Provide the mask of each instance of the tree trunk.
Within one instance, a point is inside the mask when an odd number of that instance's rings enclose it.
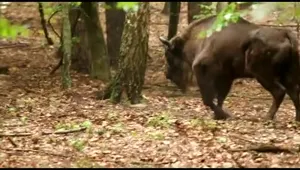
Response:
[[[63,50],[62,69],[61,74],[62,72],[62,85],[64,89],[66,88],[70,88],[71,86],[70,68],[71,62],[71,50],[72,46],[71,33],[71,27],[69,17],[69,12],[70,4],[65,2],[62,9],[63,17],[63,36],[62,40],[63,46],[62,45]]]
[[[90,74],[92,78],[95,78],[100,79],[103,81],[108,81],[110,78],[110,73],[109,62],[103,32],[100,23],[98,13],[98,3],[96,2],[82,2],[81,5],[82,10],[83,8],[83,12],[82,16],[85,24],[86,32],[88,40],[88,45],[90,50],[91,58],[91,69]]]
[[[105,90],[103,98],[105,99],[110,98],[113,102],[117,103],[121,101],[121,97],[124,89],[125,90],[128,98],[132,104],[140,103],[142,98],[141,95],[142,87],[144,83],[144,78],[146,69],[148,48],[148,39],[149,37],[148,28],[150,16],[149,2],[140,2],[138,12],[128,12],[126,16],[126,20],[124,30],[122,36],[122,40],[120,52],[119,69],[114,78]]]
[[[44,33],[45,37],[47,41],[48,45],[52,45],[54,44],[53,41],[49,36],[49,35],[46,25],[46,21],[44,15],[44,11],[42,2],[38,2],[38,6],[41,22],[41,23]]]
[[[109,5],[109,9],[106,9],[105,13],[106,17],[106,30],[107,36],[106,38],[108,54],[110,61],[111,66],[115,67],[116,68],[117,67],[120,50],[121,38],[124,26],[125,16],[125,12],[122,10],[116,8],[117,2],[106,2],[107,5]]]
[[[69,14],[71,24],[72,36],[73,39],[72,44],[73,44],[72,51],[72,63],[71,68],[77,71],[82,73],[89,74],[91,73],[91,55],[88,40],[87,33],[87,29],[85,28],[85,24],[82,18],[84,14],[82,12],[79,8],[74,8],[70,10],[70,16]]]
[[[189,24],[193,21],[195,20],[194,16],[199,15],[202,13],[204,15],[205,15],[204,11],[208,9],[203,8],[202,9],[200,5],[205,5],[207,6],[212,4],[212,2],[188,2],[188,24]]]
[[[170,3],[172,2],[165,2],[163,9],[161,12],[162,14],[167,15],[170,13]]]
[[[225,2],[218,2],[216,6],[216,12],[218,13],[222,11],[222,9],[224,9],[227,5],[229,3]]]
[[[180,8],[180,4],[182,3],[178,2],[174,1],[175,2],[170,2],[170,9],[169,24],[168,35],[168,39],[170,39],[176,35],[177,31],[178,24],[179,20]]]

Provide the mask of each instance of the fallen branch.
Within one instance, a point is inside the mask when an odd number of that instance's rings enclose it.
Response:
[[[42,132],[42,135],[59,134],[65,134],[78,132],[83,131],[87,129],[86,127],[80,127],[82,128],[75,129],[65,130],[61,130],[53,132]],[[27,133],[11,134],[3,134],[5,133],[1,134],[0,133],[0,137],[17,137],[28,136],[32,136],[32,133]]]
[[[19,123],[17,124],[3,124],[2,127],[13,127],[24,126],[24,124],[23,123]],[[1,94],[0,93],[0,95],[1,95]]]
[[[0,147],[1,150],[9,151],[22,152],[35,152],[47,154],[49,155],[63,157],[68,158],[72,157],[71,155],[69,156],[61,154],[53,153],[52,153],[48,151],[42,150],[26,149],[22,149],[18,148],[14,149],[8,148],[4,148]]]
[[[26,136],[30,136],[33,134],[29,133],[22,133],[12,134],[8,134],[2,133],[4,134],[0,134],[0,137],[19,137]]]
[[[267,152],[270,153],[286,153],[295,154],[297,151],[293,149],[289,148],[282,147],[273,145],[274,144],[261,144],[257,146],[251,146],[245,149],[233,149],[229,151],[236,152],[253,151],[265,153]]]
[[[0,49],[6,49],[20,47],[27,47],[30,45],[26,44],[9,44],[11,45],[0,46]]]
[[[250,146],[244,149],[233,149],[229,151],[235,152],[252,151],[261,152],[278,153],[291,153],[293,154],[299,151],[299,150],[294,149],[290,148],[283,147],[277,146],[272,143],[267,143],[267,144],[249,140],[237,135],[229,135],[231,136],[247,142],[251,144]]]
[[[78,132],[83,131],[87,129],[86,127],[80,127],[82,128],[75,129],[65,130],[61,130],[53,132],[42,132],[42,135],[59,134],[65,134]]]

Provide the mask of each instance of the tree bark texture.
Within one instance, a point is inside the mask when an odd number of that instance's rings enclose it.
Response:
[[[72,44],[73,44],[72,51],[72,63],[71,68],[79,72],[87,74],[90,74],[91,70],[91,55],[88,41],[87,32],[84,21],[82,19],[82,12],[79,8],[75,9],[74,8],[70,10],[70,16],[69,14],[71,24],[72,36],[73,39]]]
[[[163,9],[161,12],[162,14],[167,15],[170,13],[170,3],[172,2],[165,2]]]
[[[170,9],[169,24],[168,35],[168,39],[170,39],[176,35],[178,26],[179,19],[180,9],[181,2],[179,2],[173,1],[175,2],[170,2]]]
[[[116,68],[117,67],[120,50],[121,38],[124,26],[125,17],[125,13],[123,10],[119,9],[116,8],[117,2],[106,2],[106,3],[109,7],[109,9],[106,9],[105,13],[106,17],[106,31],[107,35],[106,39],[107,45],[108,54],[110,61],[111,66],[115,67]]]
[[[109,62],[107,53],[107,49],[105,43],[103,32],[100,23],[98,13],[98,3],[96,2],[82,2],[81,6],[83,11],[83,12],[82,16],[86,27],[86,32],[88,39],[88,44],[90,51],[92,63],[91,61],[91,70],[90,75],[92,78],[96,78],[106,82],[110,79],[110,73]]]
[[[132,104],[140,103],[142,98],[141,93],[145,75],[147,61],[148,47],[148,42],[149,36],[148,29],[150,14],[149,2],[140,2],[138,12],[128,12],[126,16],[124,30],[122,36],[122,41],[120,51],[120,56],[118,68],[118,72],[114,78],[108,86],[104,93],[104,99],[110,98],[113,102],[118,103],[120,102],[123,91],[125,91],[130,102]]]
[[[69,17],[69,10],[70,6],[69,3],[65,2],[63,6],[62,12],[63,14],[63,36],[62,40],[63,46],[62,45],[63,51],[62,69],[61,74],[62,72],[62,85],[64,89],[72,87],[71,86],[70,68],[71,62],[71,50],[72,46],[71,33],[71,27]]]

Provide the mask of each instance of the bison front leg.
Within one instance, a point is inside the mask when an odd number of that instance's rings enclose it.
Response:
[[[227,96],[230,91],[233,81],[233,79],[229,78],[228,77],[224,75],[225,76],[219,76],[216,81],[217,98],[218,99],[217,104],[218,106],[222,108],[224,101],[225,100]]]
[[[216,95],[215,85],[216,75],[216,71],[213,66],[205,65],[203,65],[199,63],[200,64],[195,64],[194,63],[193,68],[202,97],[202,100],[204,104],[214,111],[214,119],[220,120],[221,119],[226,119],[232,116],[229,115],[231,114],[226,113],[220,106],[215,105],[213,101]]]
[[[273,98],[273,101],[266,118],[268,120],[273,120],[275,116],[275,115],[279,108],[284,98],[285,94],[285,88],[277,81],[270,77],[273,77],[271,76],[265,76],[266,78],[258,76],[256,76],[257,81],[267,90],[270,92]]]

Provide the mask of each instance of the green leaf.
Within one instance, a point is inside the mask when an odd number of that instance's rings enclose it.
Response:
[[[85,127],[89,129],[92,125],[92,124],[89,120],[85,120],[87,121],[85,121],[81,124],[84,128]]]
[[[127,12],[127,11],[134,10],[132,11],[137,11],[138,9],[139,2],[118,2],[117,4],[117,8],[122,9]]]

